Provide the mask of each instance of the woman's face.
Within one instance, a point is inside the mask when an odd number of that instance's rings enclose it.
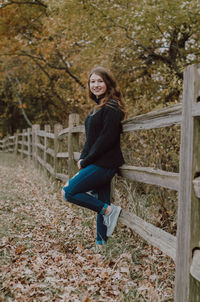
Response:
[[[93,73],[90,78],[89,86],[90,90],[97,98],[106,92],[107,88],[107,87],[103,79],[98,75],[94,73]]]

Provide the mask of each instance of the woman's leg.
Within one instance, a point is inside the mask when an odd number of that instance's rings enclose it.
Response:
[[[107,228],[103,222],[103,215],[99,213],[98,215],[97,213],[97,234],[96,243],[100,245],[105,244],[107,241],[108,237],[106,236]],[[97,193],[98,199],[99,199],[105,202],[110,205],[110,201],[111,185],[111,181],[109,181],[109,182],[97,190],[96,195]]]
[[[64,194],[64,198],[70,202],[92,210],[98,213],[103,213],[105,208],[109,205],[105,202],[85,192],[87,192],[91,190],[95,190],[103,186],[111,180],[115,173],[114,169],[110,169],[99,167],[95,165],[90,165],[85,168],[81,169],[71,180],[70,178],[68,185],[63,187]]]

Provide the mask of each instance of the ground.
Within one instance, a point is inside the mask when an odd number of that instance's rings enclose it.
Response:
[[[174,283],[174,262],[157,249],[149,245],[124,226],[119,224],[114,234],[103,252],[97,253],[92,249],[95,244],[95,215],[88,210],[83,209],[70,205],[62,200],[60,193],[62,184],[49,178],[31,163],[11,154],[0,153],[0,213],[1,217],[0,224],[0,301],[18,301],[22,302],[45,301],[87,302],[96,301],[136,302],[145,301],[153,302],[164,301],[173,301]]]

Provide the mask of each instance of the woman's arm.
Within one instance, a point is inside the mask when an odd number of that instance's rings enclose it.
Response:
[[[86,155],[87,155],[89,150],[88,151],[88,147],[87,140],[86,140],[83,148],[80,156],[80,159],[84,159]]]

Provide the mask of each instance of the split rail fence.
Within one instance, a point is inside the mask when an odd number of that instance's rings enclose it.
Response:
[[[177,236],[174,236],[155,226],[145,221],[134,214],[129,212],[124,209],[120,217],[121,222],[131,228],[144,239],[154,246],[158,248],[173,259],[176,264],[175,302],[200,302],[200,176],[200,69],[200,65],[193,65],[186,68],[184,75],[183,100],[181,104],[175,105],[167,108],[131,118],[123,122],[123,133],[171,126],[175,124],[181,124],[180,173],[174,173],[153,169],[149,167],[140,167],[124,165],[120,168],[120,173],[121,177],[131,180],[148,184],[159,186],[173,190],[179,191],[178,210],[178,224]],[[32,159],[50,173],[54,178],[64,181],[73,176],[77,169],[76,163],[80,155],[80,135],[84,134],[84,126],[79,124],[79,115],[72,113],[69,117],[69,123],[68,128],[63,129],[62,125],[55,125],[53,133],[51,132],[50,125],[46,125],[42,131],[39,125],[35,125],[31,128],[18,132],[13,136],[7,137],[0,141],[0,150],[4,152],[14,152],[17,156],[18,152],[22,157],[27,156],[30,160]],[[67,167],[64,172],[62,167],[66,166],[66,158],[67,160]]]

